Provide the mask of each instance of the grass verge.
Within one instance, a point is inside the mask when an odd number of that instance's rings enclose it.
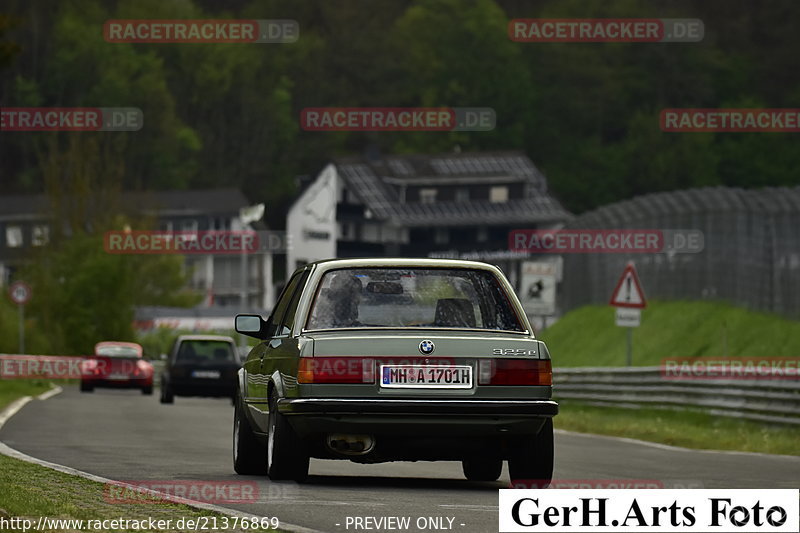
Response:
[[[650,302],[642,314],[641,326],[633,329],[633,364],[639,366],[659,365],[664,358],[721,357],[775,357],[800,358],[800,321],[792,321],[776,315],[749,311],[725,303],[704,301],[678,301],[662,302]],[[546,342],[556,367],[581,366],[625,366],[626,329],[615,325],[615,310],[609,306],[586,306],[570,312],[537,336]]]
[[[800,456],[800,428],[770,425],[744,420],[715,416],[700,412],[683,410],[633,409],[589,405],[578,402],[561,400],[559,415],[554,419],[556,428],[573,431],[631,438],[689,448],[754,452]]]
[[[48,380],[36,379],[25,379],[15,380],[0,380],[0,411],[17,399],[26,396],[35,396],[47,391],[52,387]]]
[[[124,519],[133,520],[164,520],[163,527],[148,528],[128,523],[129,527],[112,528],[116,531],[187,531],[195,529],[185,523],[189,520],[201,520],[209,530],[215,517],[218,525],[217,530],[221,530],[225,515],[180,504],[162,502],[146,504],[121,504],[105,499],[105,484],[70,475],[6,456],[0,454],[0,519],[9,520],[13,517],[32,520],[32,525],[36,525],[40,517],[67,520],[84,520],[83,528],[74,523],[50,524],[57,527],[44,528],[37,531],[94,530],[111,530],[109,527],[96,528],[87,521]],[[0,523],[0,531],[22,531],[21,527],[4,529]],[[250,528],[228,528],[233,531],[254,531]],[[179,524],[178,519],[183,519],[185,524]],[[233,524],[233,518],[229,518],[229,524]],[[258,531],[268,531],[263,529],[254,529]]]

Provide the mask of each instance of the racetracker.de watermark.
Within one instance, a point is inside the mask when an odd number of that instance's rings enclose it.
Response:
[[[671,380],[690,380],[694,379],[709,380],[787,380],[796,381],[800,380],[800,358],[778,357],[742,357],[734,358],[710,357],[690,358],[669,358],[661,360],[661,378]]]
[[[116,230],[106,232],[104,236],[104,248],[107,253],[117,254],[251,254],[263,252],[284,253],[290,249],[290,238],[284,231],[254,231],[250,230],[230,231],[200,231]]]
[[[700,253],[704,247],[704,237],[702,232],[698,230],[623,229],[564,229],[544,230],[520,229],[510,231],[508,239],[510,250],[516,252],[551,254],[572,253]]]
[[[679,109],[663,109],[660,115],[660,126],[662,131],[667,132],[781,132],[800,133],[800,108],[741,109],[725,108],[713,108]]]
[[[54,379],[80,379],[83,374],[85,357],[76,356],[17,355],[0,355],[0,379],[27,379],[31,378]]]
[[[135,108],[128,107],[120,108],[92,108],[76,107],[68,108],[46,107],[5,107],[0,110],[0,132],[70,131],[74,132],[83,131],[137,131],[141,129],[144,123],[142,110]]]
[[[308,131],[492,131],[496,124],[496,115],[494,109],[485,107],[477,108],[432,108],[398,107],[354,108],[304,108],[300,116],[301,129]]]
[[[286,19],[260,20],[239,20],[185,19],[160,20],[142,19],[129,19],[125,20],[108,20],[104,25],[103,31],[105,40],[111,43],[293,43],[299,39],[299,25],[297,21]]]
[[[259,502],[261,495],[258,483],[253,481],[180,480],[126,480],[107,482],[104,488],[104,499],[107,503],[116,504],[152,504],[197,502],[218,504],[255,503]],[[281,494],[273,494],[271,499],[277,499],[284,496]],[[270,488],[271,492],[280,492],[280,486],[275,489]]]
[[[667,19],[633,18],[620,19],[610,18],[604,19],[582,18],[569,19],[544,18],[542,19],[512,19],[508,25],[508,36],[512,41],[523,42],[557,43],[598,42],[700,42],[704,36],[704,23],[698,19]]]

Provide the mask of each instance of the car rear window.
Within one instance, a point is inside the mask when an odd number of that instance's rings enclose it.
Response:
[[[176,359],[178,361],[184,362],[201,361],[235,361],[235,356],[231,344],[224,341],[212,341],[190,340],[181,343]]]
[[[115,358],[124,358],[139,357],[140,352],[135,347],[127,346],[102,346],[97,348],[96,347],[95,355]]]
[[[368,328],[373,327],[432,328],[525,331],[501,284],[491,272],[481,270],[420,268],[403,269],[387,268],[365,269],[340,269],[327,272],[320,282],[307,323],[307,329]]]

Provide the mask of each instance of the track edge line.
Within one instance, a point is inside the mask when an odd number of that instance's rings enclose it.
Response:
[[[141,488],[62,465],[42,460],[23,453],[0,441],[0,454],[34,464],[70,475],[78,476],[91,481],[102,483],[114,483],[121,486],[127,486],[133,489],[141,490]],[[178,503],[198,509],[216,512],[225,515],[242,518],[250,518],[261,519],[262,517],[249,513],[216,505],[190,500],[184,500]],[[35,397],[25,396],[16,400],[0,412],[0,428]],[[325,533],[320,531],[280,521],[280,529],[292,533]],[[56,386],[56,388],[41,394],[37,398],[41,400],[45,400],[63,391],[62,387]],[[157,495],[169,498],[169,494],[156,491],[151,491]]]

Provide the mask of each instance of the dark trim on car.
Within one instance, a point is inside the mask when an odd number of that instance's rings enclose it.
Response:
[[[451,415],[468,417],[477,416],[528,416],[533,418],[552,417],[558,414],[558,402],[547,400],[526,400],[522,401],[492,400],[437,400],[415,399],[316,399],[312,398],[304,399],[283,398],[278,400],[277,406],[280,413],[288,416],[303,415],[351,415],[356,414],[383,415]]]

